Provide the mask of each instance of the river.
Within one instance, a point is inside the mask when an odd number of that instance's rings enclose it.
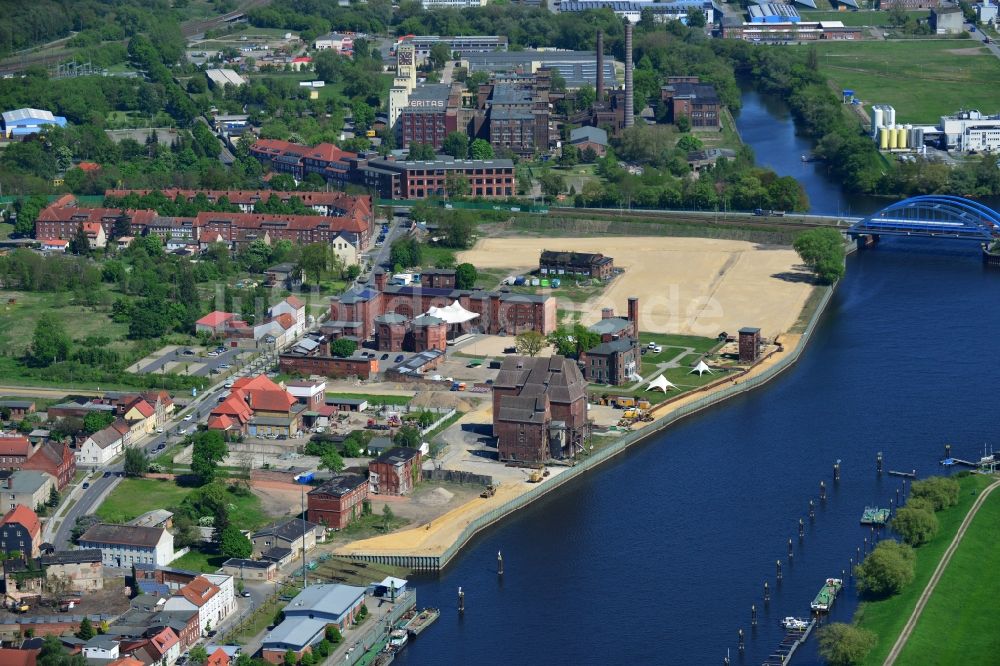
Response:
[[[994,394],[990,343],[1000,326],[1000,310],[995,308],[1000,272],[984,269],[976,246],[920,240],[888,240],[849,259],[847,272],[801,361],[769,385],[686,420],[480,535],[438,576],[415,576],[419,605],[441,607],[440,621],[399,655],[401,664],[721,664],[729,648],[734,664],[759,664],[781,640],[780,617],[808,615],[810,601],[828,576],[839,576],[869,533],[858,525],[865,504],[887,505],[902,481],[875,473],[876,452],[885,452],[885,469],[917,470],[920,475],[936,474],[946,441],[957,457],[976,457],[995,424],[995,409],[973,397]],[[752,94],[741,117],[741,130],[760,156],[777,161],[779,151],[795,157],[771,163],[778,171],[801,177],[816,207],[850,201],[797,156],[804,151],[787,117],[771,116],[769,137],[782,137],[784,151],[768,150],[745,120],[755,112]],[[847,621],[857,606],[853,585],[848,585],[830,617]],[[814,639],[793,664],[819,664]],[[466,613],[456,612],[457,587],[466,590]],[[747,632],[745,655],[736,654],[738,628]],[[496,551],[504,551],[505,576],[496,575]],[[750,605],[760,608],[759,625],[751,632]],[[842,481],[833,483],[832,465],[842,460]],[[806,517],[810,498],[818,502],[815,522]],[[773,590],[770,605],[762,605],[763,582]],[[783,582],[775,582],[775,560],[783,560]],[[825,504],[818,501],[820,480],[830,489]],[[806,519],[805,539],[797,540],[798,518]],[[787,539],[793,538],[794,561],[787,561]]]

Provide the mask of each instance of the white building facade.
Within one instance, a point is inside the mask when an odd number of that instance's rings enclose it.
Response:
[[[941,116],[941,127],[945,140],[948,149],[963,152],[995,152],[1000,150],[1000,115],[989,116],[973,110],[963,112],[955,116]]]
[[[119,568],[130,567],[134,564],[150,564],[158,566],[167,566],[174,558],[173,536],[164,528],[157,528],[127,525],[98,524],[91,527],[79,538],[79,546],[84,549],[97,549],[102,552],[102,565]]]

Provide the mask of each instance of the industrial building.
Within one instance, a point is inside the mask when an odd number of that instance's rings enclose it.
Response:
[[[846,40],[850,41],[862,39],[862,28],[857,26],[845,26],[841,21],[795,22],[788,21],[779,23],[761,22],[742,22],[737,17],[725,17],[723,21],[722,36],[725,38],[740,39],[757,43],[788,43],[804,41],[829,40]]]
[[[513,161],[508,159],[478,160],[457,160],[447,159],[428,161],[400,161],[388,159],[358,159],[352,169],[352,182],[374,190],[383,199],[421,199],[429,197],[446,195],[449,173],[465,177],[469,184],[469,195],[473,197],[498,198],[513,197],[516,192],[516,179]]]
[[[490,82],[479,86],[476,98],[476,110],[473,121],[473,136],[488,140],[495,149],[504,148],[523,156],[530,156],[537,152],[547,151],[557,138],[550,124],[550,108],[551,70],[542,67],[532,74],[517,75],[500,78],[494,76]]]
[[[661,100],[669,110],[668,117],[671,122],[676,124],[681,115],[687,117],[694,128],[719,128],[721,124],[720,102],[714,85],[701,83],[698,77],[668,77],[667,84],[661,88]]]
[[[422,64],[429,58],[431,50],[436,44],[444,43],[452,54],[458,53],[460,57],[476,53],[489,53],[508,50],[508,38],[504,36],[485,36],[481,35],[455,36],[418,35],[416,36],[407,36],[400,38],[400,43],[407,43],[413,46],[417,62]]]
[[[649,0],[564,0],[557,5],[559,13],[607,9],[611,9],[616,15],[632,24],[637,24],[641,18],[642,12],[647,11],[651,13],[655,22],[663,22],[676,20],[686,24],[688,14],[691,9],[699,9],[705,13],[707,24],[711,26],[722,12],[713,2],[704,0],[676,0],[668,2],[656,2]]]
[[[540,255],[539,268],[541,274],[549,276],[572,276],[592,278],[604,280],[610,279],[614,272],[614,259],[599,253],[587,253],[543,250]]]
[[[1000,151],[1000,114],[994,115],[985,115],[975,109],[961,112],[953,116],[941,116],[942,143],[944,148],[964,152],[976,151],[981,152],[995,152]]]
[[[425,84],[417,87],[410,92],[405,106],[401,109],[396,123],[396,127],[402,146],[407,147],[415,143],[431,144],[436,150],[440,150],[447,134],[460,130],[458,116],[461,105],[461,86],[453,86],[446,84]]]
[[[205,73],[210,86],[214,88],[223,88],[227,85],[231,85],[237,87],[244,85],[248,82],[245,79],[233,70],[229,69],[207,69]]]
[[[486,0],[420,0],[421,7],[426,10],[441,9],[460,9],[472,7],[480,7],[486,5]]]
[[[748,12],[751,23],[800,23],[801,17],[795,7],[789,4],[781,3],[764,3],[748,6]]]
[[[461,65],[472,73],[480,71],[496,74],[507,72],[532,73],[543,67],[558,72],[566,82],[567,89],[576,89],[585,84],[594,85],[597,69],[596,57],[594,51],[569,51],[553,49],[535,50],[516,51],[469,54],[461,59]],[[610,86],[617,85],[613,60],[609,59],[602,64],[604,80]]]
[[[950,5],[948,6],[940,6],[932,8],[930,12],[930,23],[931,27],[937,35],[946,34],[957,34],[964,31],[964,15],[962,9],[956,5]]]
[[[53,115],[50,111],[30,108],[23,108],[2,113],[2,128],[3,138],[10,139],[24,137],[34,134],[38,134],[44,127],[49,126],[66,127],[67,121],[65,117]]]

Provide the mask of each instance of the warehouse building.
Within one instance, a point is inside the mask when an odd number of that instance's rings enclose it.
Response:
[[[65,127],[67,122],[65,117],[53,115],[50,111],[30,108],[24,108],[2,113],[2,130],[4,139],[13,139],[40,133],[43,128],[50,126]]]

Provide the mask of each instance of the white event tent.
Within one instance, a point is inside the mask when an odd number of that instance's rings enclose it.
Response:
[[[659,390],[665,393],[671,388],[678,388],[673,383],[666,379],[662,374],[650,382],[646,390]]]
[[[434,306],[430,307],[426,315],[435,317],[442,320],[449,325],[465,323],[479,317],[479,314],[469,311],[462,307],[458,301],[454,301],[450,305],[440,308]]]
[[[693,369],[690,374],[698,373],[700,376],[707,372],[710,374],[714,374],[712,370],[707,365],[702,359]]]

